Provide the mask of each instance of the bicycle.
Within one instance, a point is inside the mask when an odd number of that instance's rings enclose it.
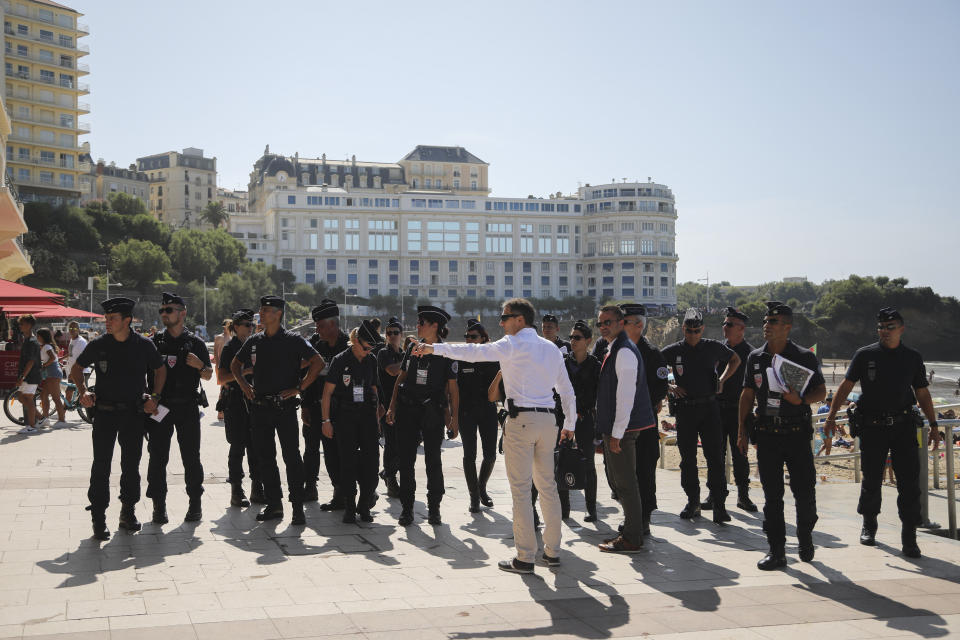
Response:
[[[67,411],[76,410],[83,421],[92,424],[92,419],[89,409],[81,405],[76,385],[61,378],[61,398]],[[26,426],[22,405],[19,398],[19,392],[16,387],[7,391],[3,397],[3,409],[8,419],[15,424],[21,426]],[[50,416],[44,416],[42,406],[41,391],[38,389],[34,396],[38,424]],[[64,393],[67,390],[72,390],[73,401],[68,402]],[[94,392],[91,386],[88,391]]]

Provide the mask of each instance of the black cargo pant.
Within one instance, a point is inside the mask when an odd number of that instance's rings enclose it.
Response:
[[[919,463],[917,431],[911,417],[907,416],[890,426],[866,425],[861,435],[860,448],[862,475],[861,491],[857,512],[865,516],[876,516],[881,511],[881,487],[887,458],[889,454],[897,485],[898,497],[897,501],[899,517],[904,524],[916,526],[921,520],[919,477]]]
[[[467,407],[460,411],[458,424],[460,437],[463,447],[463,458],[476,461],[478,449],[477,442],[479,436],[483,461],[495,461],[497,454],[497,443],[499,427],[497,419],[497,409],[495,404],[484,401],[480,406]]]
[[[339,488],[344,499],[351,502],[357,499],[357,490],[359,484],[359,499],[356,503],[364,510],[371,502],[378,483],[379,454],[378,423],[375,405],[363,404],[352,406],[345,403],[334,412],[332,417],[335,440],[339,449],[339,458],[341,465],[339,475],[340,483]]]
[[[224,400],[224,418],[226,439],[229,445],[228,458],[228,483],[239,483],[244,479],[243,459],[246,454],[251,479],[255,483],[260,484],[260,471],[257,450],[253,443],[253,436],[251,416],[240,390],[230,390]]]
[[[279,470],[276,458],[276,445],[275,436],[279,441],[286,470],[289,500],[293,503],[303,502],[304,478],[304,468],[299,449],[298,419],[296,403],[290,402],[281,407],[254,404],[252,412],[253,426],[253,439],[260,462],[260,473],[268,505],[277,506],[282,503],[282,491]]]
[[[649,520],[650,514],[658,508],[657,499],[656,473],[657,465],[660,455],[660,446],[659,429],[655,426],[637,432],[636,445],[636,469],[644,519]]]
[[[778,434],[758,431],[756,437],[758,469],[765,500],[763,511],[768,542],[771,550],[782,553],[785,547],[784,488],[784,464],[790,476],[790,486],[796,504],[796,525],[798,532],[812,531],[817,519],[815,488],[816,474],[811,446],[812,430],[808,428],[798,432]]]
[[[439,504],[444,494],[444,483],[441,454],[445,426],[442,407],[434,407],[432,402],[426,405],[412,404],[399,400],[396,424],[400,461],[399,479],[402,507],[412,509],[414,504],[416,488],[416,482],[414,469],[419,445],[423,441],[425,462],[427,477],[427,496],[428,504]]]
[[[699,438],[708,469],[707,488],[716,503],[725,499],[725,483],[721,447],[722,439],[719,406],[715,400],[702,404],[684,405],[682,398],[676,410],[677,444],[680,456],[681,485],[690,502],[700,502],[700,486],[697,457],[697,443]]]
[[[334,487],[339,486],[339,478],[340,464],[338,448],[334,438],[326,438],[322,433],[322,422],[323,416],[320,402],[314,402],[306,406],[310,419],[310,424],[304,424],[302,430],[304,441],[303,466],[305,481],[315,485],[319,480],[320,458],[320,451],[322,445],[324,466],[329,479]]]
[[[132,408],[127,410],[107,411],[102,409],[94,410],[92,433],[93,457],[88,494],[88,499],[94,511],[104,511],[108,507],[110,495],[109,483],[115,443],[119,441],[121,458],[120,499],[123,504],[136,504],[141,496],[139,467],[142,454],[144,427],[142,410]]]
[[[187,495],[191,498],[199,498],[202,494],[203,469],[200,458],[200,444],[201,438],[199,408],[195,400],[180,402],[161,403],[169,408],[169,412],[161,422],[157,422],[147,413],[144,422],[148,440],[148,452],[149,456],[146,497],[164,500],[167,493],[166,467],[169,460],[171,441],[175,430],[184,469],[184,477]]]
[[[723,435],[720,443],[722,460],[724,467],[728,442],[732,453],[733,474],[736,485],[740,490],[749,486],[749,465],[746,455],[741,452],[737,444],[739,435],[739,406],[735,404],[731,406],[722,405],[720,410]]]

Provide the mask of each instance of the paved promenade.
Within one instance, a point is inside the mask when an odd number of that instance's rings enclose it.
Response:
[[[428,526],[424,502],[417,502],[415,526],[397,528],[398,503],[381,497],[372,524],[348,525],[308,504],[306,527],[289,527],[289,511],[281,523],[257,524],[254,509],[229,508],[224,431],[211,407],[203,421],[204,519],[194,527],[180,522],[187,508],[179,455],[174,444],[170,467],[169,526],[146,524],[135,536],[117,532],[117,476],[107,520],[114,536],[106,543],[91,541],[86,492],[91,457],[90,428],[75,419],[71,427],[27,437],[7,423],[0,430],[0,637],[55,637],[74,640],[337,638],[365,639],[514,638],[789,638],[960,637],[960,543],[923,533],[918,538],[925,557],[914,562],[900,556],[894,492],[886,488],[877,548],[859,546],[855,484],[818,485],[817,554],[812,564],[797,562],[794,538],[788,546],[789,565],[785,571],[761,572],[755,566],[766,548],[759,516],[731,508],[732,522],[720,528],[705,518],[686,523],[676,516],[684,503],[677,473],[659,472],[660,510],[654,514],[653,535],[643,553],[632,557],[601,554],[595,546],[621,521],[606,489],[600,489],[602,523],[583,524],[582,496],[573,495],[573,518],[564,524],[562,567],[554,572],[538,566],[536,576],[515,576],[498,571],[495,562],[512,556],[510,498],[502,463],[490,483],[495,507],[475,516],[468,513],[459,442],[447,443],[443,454],[448,492],[442,506],[444,526]],[[945,496],[931,496],[931,518],[946,524]],[[140,501],[138,516],[149,520],[149,501]]]

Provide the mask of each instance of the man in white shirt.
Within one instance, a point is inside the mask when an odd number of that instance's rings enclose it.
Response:
[[[499,361],[510,415],[504,426],[504,458],[513,501],[513,528],[517,557],[499,562],[501,570],[516,573],[533,573],[535,562],[550,567],[558,567],[561,532],[561,507],[554,474],[554,452],[557,436],[553,389],[560,395],[565,421],[560,438],[573,440],[577,412],[574,393],[560,352],[553,343],[537,335],[534,329],[535,311],[529,300],[515,298],[504,303],[500,324],[506,336],[496,342],[481,344],[418,344],[413,355],[435,354],[467,362]],[[531,497],[531,480],[538,490],[544,517],[544,552],[539,558]]]
[[[68,331],[70,338],[67,350],[67,359],[65,369],[66,372],[70,372],[77,358],[83,351],[87,344],[87,340],[79,333],[79,324],[75,321],[71,321],[68,325]],[[67,403],[72,403],[73,389],[68,387],[65,394]],[[87,373],[89,369],[83,371]]]

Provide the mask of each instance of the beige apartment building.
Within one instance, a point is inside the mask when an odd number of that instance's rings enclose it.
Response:
[[[235,190],[223,188],[217,188],[217,200],[223,204],[227,213],[233,215],[238,214],[242,215],[247,213],[247,205],[248,195],[246,191]]]
[[[23,206],[16,189],[7,174],[6,160],[0,156],[0,173],[2,180],[0,187],[0,278],[13,281],[33,272],[28,255],[24,249],[21,241],[22,235],[28,231],[23,216]],[[4,106],[0,103],[0,142],[5,144],[11,131],[11,122]],[[0,92],[3,88],[4,78],[0,77]]]
[[[123,193],[141,199],[149,210],[149,197],[150,185],[147,174],[137,170],[136,164],[131,164],[128,168],[118,167],[115,162],[107,164],[101,158],[95,165],[91,165],[88,173],[82,177],[82,184],[86,185],[81,191],[81,205],[94,200],[106,200],[113,193]]]
[[[218,199],[216,159],[204,157],[202,148],[186,148],[181,152],[174,151],[137,158],[137,170],[146,174],[150,187],[148,200],[150,212],[159,220],[165,222],[175,228],[206,228],[210,226],[201,220],[201,213],[207,204]]]
[[[89,73],[89,67],[78,60],[89,53],[89,48],[77,41],[90,33],[88,27],[77,20],[82,15],[70,7],[47,0],[3,0],[5,81],[4,100],[13,127],[5,145],[8,169],[24,201],[40,200],[55,203],[77,203],[81,195],[81,176],[90,169],[80,158],[89,154],[89,143],[80,143],[80,136],[89,133],[91,127],[78,119],[90,111],[89,105],[81,101],[90,89],[79,79]]]

